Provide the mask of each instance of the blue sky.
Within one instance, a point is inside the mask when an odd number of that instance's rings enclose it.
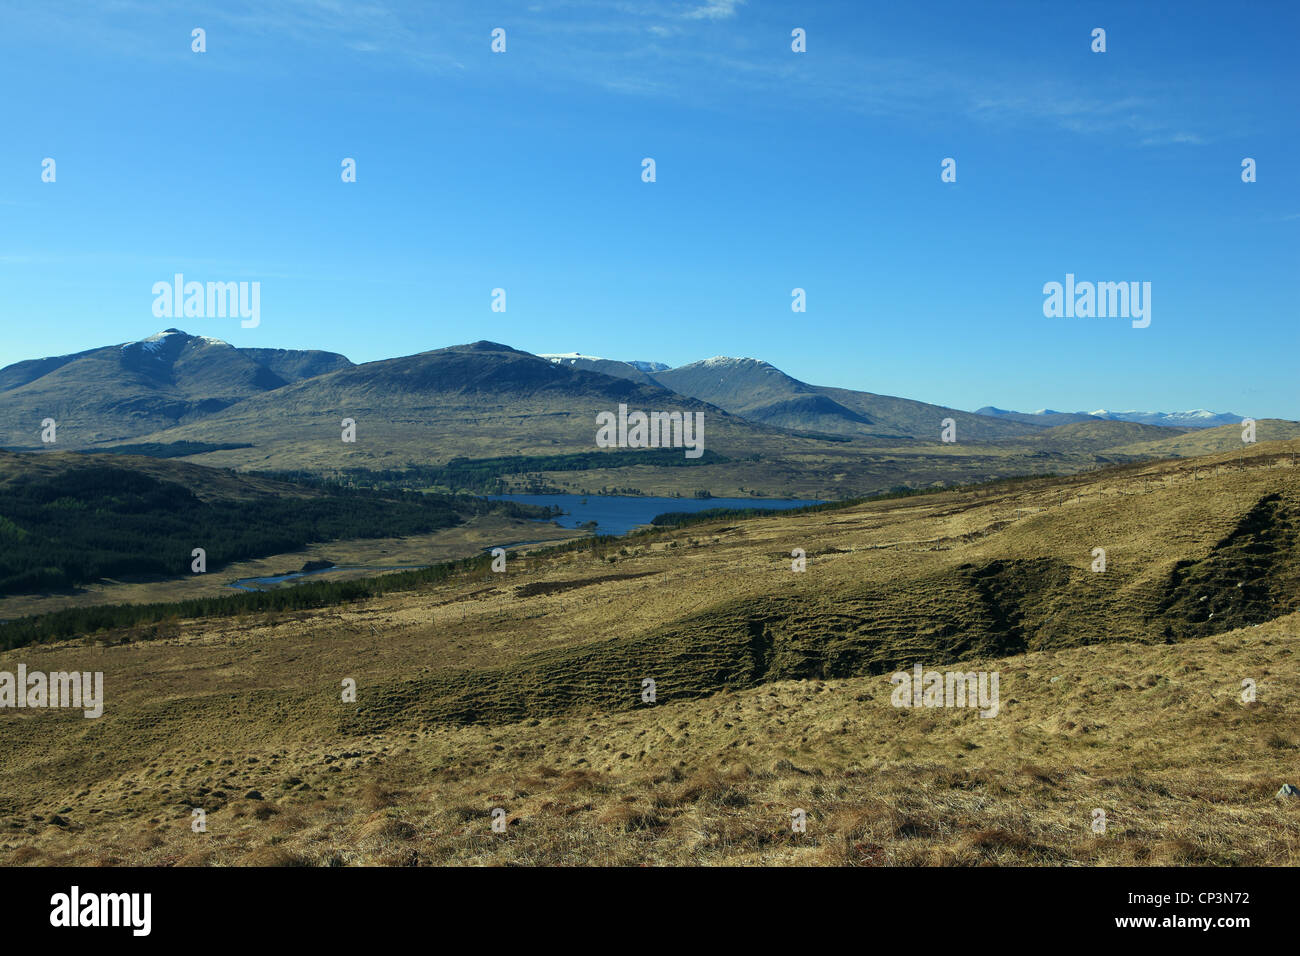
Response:
[[[1294,53],[1300,10],[1295,3],[784,3],[726,0],[411,3],[320,0],[172,4],[0,3],[0,123],[0,364],[140,338],[171,325],[243,346],[333,349],[361,362],[486,338],[525,349],[682,363],[721,354],[760,357],[802,379],[970,408],[1187,409],[1300,419],[1296,282],[1300,275],[1300,72]],[[155,319],[151,286],[179,271],[191,280],[261,282],[261,326],[244,330],[236,319]],[[1120,318],[1044,318],[1042,286],[1069,273],[1081,280],[1151,282],[1152,325],[1139,330]],[[340,182],[342,158],[357,159],[357,183]],[[790,312],[792,288],[807,289],[807,313]],[[957,183],[939,181],[944,157],[957,159]],[[792,28],[807,30],[807,53],[790,51]],[[1257,160],[1258,182],[1241,182],[1242,158]],[[491,289],[506,288],[507,312],[491,312]],[[57,182],[41,183],[42,158],[56,159]],[[657,182],[641,182],[642,157],[656,159]],[[193,28],[207,30],[207,53],[191,52]],[[506,53],[489,50],[494,27],[506,29]],[[1107,52],[1091,52],[1093,28],[1106,29]]]

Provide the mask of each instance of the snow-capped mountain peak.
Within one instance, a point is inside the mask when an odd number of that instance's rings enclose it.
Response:
[[[175,344],[188,341],[198,342],[207,345],[230,345],[223,340],[206,336],[193,336],[178,329],[170,328],[153,334],[135,342],[126,343],[120,347],[124,349],[134,347],[150,351],[156,351],[170,344]]]

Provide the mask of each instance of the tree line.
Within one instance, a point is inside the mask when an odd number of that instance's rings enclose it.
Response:
[[[310,542],[422,534],[457,525],[467,516],[488,511],[508,511],[521,514],[527,509],[468,497],[375,492],[358,489],[325,489],[325,493],[220,497],[201,497],[184,485],[125,468],[93,465],[9,483],[0,495],[0,595],[61,590],[103,578],[130,575],[179,575],[189,573],[192,550],[204,548],[209,571],[235,561],[298,550]]]

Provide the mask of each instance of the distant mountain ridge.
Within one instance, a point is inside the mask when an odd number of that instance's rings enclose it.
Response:
[[[1228,424],[1240,424],[1243,417],[1232,413],[1216,413],[1203,409],[1178,412],[1114,411],[1102,409],[1091,412],[1080,412],[1068,413],[1045,409],[1030,413],[1015,412],[991,406],[985,406],[976,410],[976,414],[1033,424],[1060,425],[1083,421],[1119,421],[1175,428],[1211,428]]]
[[[955,421],[958,443],[1002,443],[1038,457],[1030,468],[1059,456],[1098,455],[1121,444],[1134,446],[1239,418],[1202,411],[1184,413],[1011,411],[987,407],[974,413],[912,399],[802,382],[762,359],[716,356],[673,368],[653,360],[618,361],[576,352],[534,354],[485,340],[357,365],[341,354],[316,350],[247,348],[169,328],[141,340],[13,364],[0,370],[0,446],[39,449],[41,421],[57,420],[59,448],[100,450],[123,444],[202,457],[204,462],[242,467],[297,467],[326,470],[353,462],[434,463],[455,457],[550,455],[592,448],[595,415],[625,404],[634,409],[708,411],[706,447],[731,456],[825,454],[829,446],[852,442],[895,448],[938,443],[945,420]],[[353,417],[367,442],[339,444],[339,422]],[[998,473],[995,458],[963,474]],[[881,473],[895,467],[881,458]]]
[[[248,464],[254,462],[312,470],[367,465],[442,464],[455,457],[480,458],[504,455],[551,455],[595,449],[596,415],[620,408],[706,413],[705,447],[721,454],[748,453],[789,441],[783,434],[695,399],[677,394],[652,381],[636,381],[550,360],[498,343],[483,341],[346,367],[252,396],[213,413],[136,439],[159,443],[252,443],[257,451],[230,449],[205,457],[204,462]],[[340,442],[340,423],[346,418],[356,422],[356,442]]]
[[[964,411],[903,398],[809,384],[794,378],[764,360],[716,356],[672,369],[660,362],[622,362],[574,353],[542,353],[548,361],[661,386],[679,394],[703,401],[749,420],[789,431],[846,438],[937,440],[943,418],[954,418],[964,437],[977,441],[1009,438],[1038,431],[1048,423],[994,422]]]
[[[1125,421],[1169,427],[1202,428],[1210,428],[1222,425],[1240,424],[1244,417],[1234,413],[1216,413],[1201,409],[1177,412],[1148,412],[1131,410],[1112,412],[1102,409],[1090,414],[1103,419]]]
[[[1013,419],[990,421],[990,417],[914,399],[802,382],[759,359],[718,356],[655,375],[657,380],[678,390],[718,404],[746,417],[795,429],[874,438],[904,438],[933,441],[946,418],[955,421],[960,440],[992,441],[1037,435],[1054,425],[1069,423],[1075,419],[1018,421]],[[731,408],[729,394],[748,396],[745,406]]]
[[[674,368],[659,362],[610,360],[577,352],[539,354],[548,361],[646,383],[654,382],[681,394],[714,404],[744,418],[790,430],[843,436],[932,438],[940,419],[952,417],[965,437],[984,440],[1015,437],[1038,430],[1082,422],[1115,421],[1175,428],[1208,428],[1241,422],[1241,416],[1198,409],[1182,412],[1107,411],[1067,412],[1045,409],[1027,413],[985,406],[972,413],[909,399],[805,383],[760,359],[717,356]],[[1002,424],[991,428],[983,419],[995,419]]]

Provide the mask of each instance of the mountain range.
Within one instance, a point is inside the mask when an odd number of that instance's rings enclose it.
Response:
[[[705,412],[708,485],[674,467],[671,482],[637,459],[640,471],[588,477],[636,477],[636,487],[675,493],[698,491],[833,496],[1020,474],[1075,471],[1110,462],[1225,449],[1240,441],[1238,416],[1197,413],[1016,413],[990,407],[970,412],[901,397],[806,383],[759,359],[716,357],[674,368],[651,361],[623,362],[574,353],[537,355],[485,340],[357,365],[338,353],[315,350],[247,349],[173,328],[135,341],[0,368],[0,444],[14,450],[42,450],[42,421],[56,419],[58,450],[127,451],[162,448],[194,462],[238,469],[332,471],[350,468],[392,470],[462,458],[559,456],[594,452],[595,415],[627,405],[630,410]],[[943,420],[956,422],[956,444],[939,441]],[[340,442],[342,420],[356,422],[357,442]],[[1259,437],[1292,437],[1286,422]],[[1206,437],[1189,444],[1183,437],[1194,428]]]
[[[796,429],[885,436],[911,433],[918,404],[924,406],[924,428],[930,429],[935,411],[948,415],[956,410],[852,390],[810,385],[791,377],[763,360],[717,356],[674,369],[660,362],[611,360],[574,353],[541,353],[549,361],[644,382],[653,380],[678,392],[705,400],[751,419]],[[1241,423],[1242,416],[1199,409],[1181,412],[1110,411],[1103,409],[1091,412],[1059,412],[1047,408],[1028,414],[985,405],[971,413],[1010,422],[1046,427],[1085,421],[1122,421],[1166,427],[1204,428]],[[979,428],[971,437],[988,437],[988,432]],[[867,403],[877,418],[867,416]]]
[[[1201,409],[1178,412],[1112,411],[1101,409],[1091,412],[1078,412],[1070,413],[1044,409],[1030,413],[1010,411],[990,406],[985,406],[976,410],[977,414],[1034,424],[1056,425],[1084,421],[1122,421],[1166,427],[1189,428],[1210,428],[1222,425],[1240,424],[1244,417],[1231,413],[1216,413]]]

